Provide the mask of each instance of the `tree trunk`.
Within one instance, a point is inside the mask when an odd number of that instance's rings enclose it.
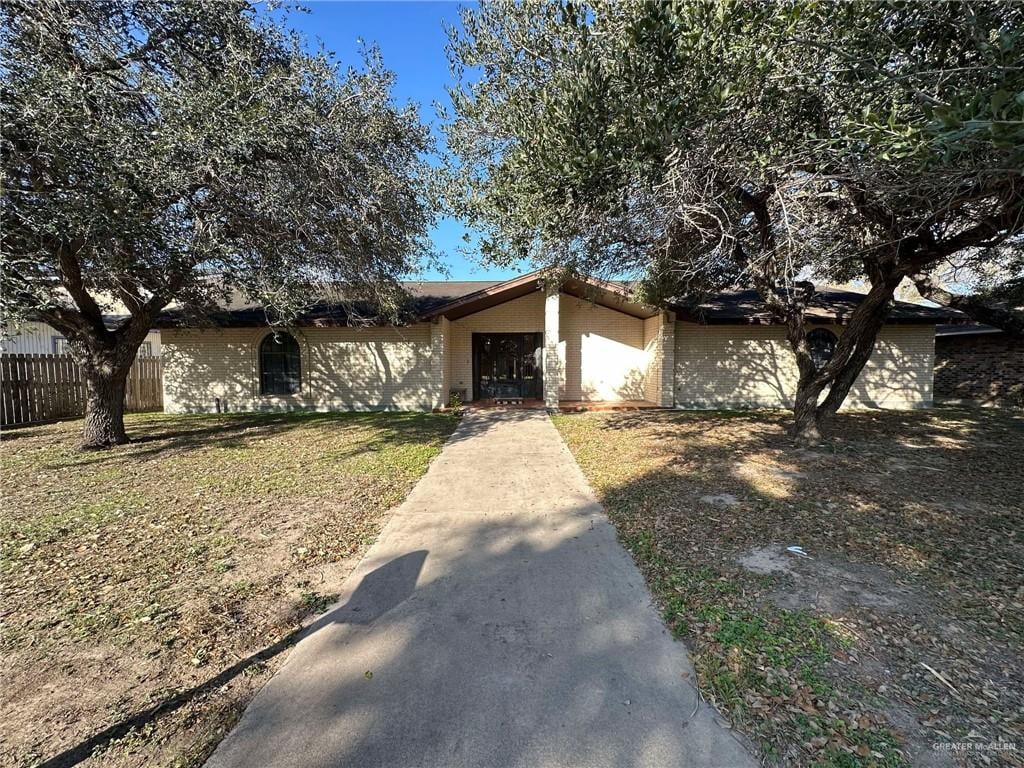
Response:
[[[86,409],[83,430],[82,449],[93,450],[128,443],[124,423],[124,405],[126,389],[126,383],[129,367],[100,365],[85,366],[83,372],[86,385]]]
[[[794,402],[794,420],[792,434],[798,444],[807,446],[819,443],[822,437],[816,418],[818,402],[823,386],[816,376],[816,370],[807,341],[806,316],[806,308],[814,292],[813,284],[807,282],[796,283],[793,291],[784,304],[776,302],[779,311],[783,313],[787,327],[786,334],[798,368],[798,379]]]
[[[853,312],[830,361],[819,370],[815,367],[807,341],[805,310],[815,290],[810,283],[798,283],[784,305],[776,301],[775,313],[785,319],[787,327],[787,337],[797,365],[799,375],[794,404],[794,423],[792,433],[797,443],[804,446],[818,444],[826,432],[830,421],[841,405],[870,357],[875,341],[889,314],[889,306],[896,287],[902,278],[901,273],[891,270],[879,275],[866,296]],[[829,392],[819,406],[819,398],[826,387]]]
[[[884,323],[885,316],[870,324],[873,328],[858,328],[854,332],[861,335],[852,354],[847,362],[835,376],[830,385],[828,394],[817,408],[817,421],[820,432],[827,432],[831,421],[838,411],[870,358],[878,335]],[[851,332],[848,327],[846,333]]]
[[[794,402],[794,422],[792,431],[793,436],[799,445],[808,446],[815,445],[821,441],[822,436],[817,417],[818,407],[817,402],[821,392],[821,388],[812,384],[799,383]]]
[[[159,292],[145,289],[129,275],[113,275],[114,293],[129,310],[129,318],[108,324],[100,304],[90,292],[90,282],[84,277],[79,255],[99,246],[81,240],[52,239],[47,242],[57,260],[60,284],[74,305],[69,307],[64,302],[38,310],[38,318],[65,334],[71,355],[81,369],[86,386],[86,408],[81,449],[99,449],[128,442],[124,424],[124,405],[127,377],[141,344],[152,327],[155,316],[183,284],[190,272],[171,273]],[[110,279],[112,275],[103,274],[101,281]],[[131,257],[129,253],[124,257],[127,263]]]
[[[877,339],[889,316],[895,290],[902,278],[899,273],[891,273],[873,285],[861,304],[853,314],[843,334],[844,339],[852,341],[853,346],[841,368],[835,372],[829,384],[829,392],[818,408],[818,427],[824,431],[843,403],[871,356]]]

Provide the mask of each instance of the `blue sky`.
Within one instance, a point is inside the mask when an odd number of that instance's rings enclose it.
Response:
[[[311,41],[322,40],[327,50],[332,51],[343,65],[359,65],[360,39],[369,44],[376,43],[380,48],[385,65],[396,74],[395,98],[400,104],[410,100],[419,104],[421,119],[432,124],[439,143],[443,142],[433,103],[449,104],[446,87],[452,82],[445,50],[444,24],[459,26],[459,8],[467,4],[452,2],[308,2],[303,3],[309,12],[292,12],[287,15],[287,25],[299,31]],[[433,241],[449,266],[451,279],[503,279],[518,274],[518,270],[483,269],[473,258],[467,258],[459,253],[465,228],[456,220],[446,219],[439,222],[432,234]],[[443,275],[433,272],[423,275],[427,279],[443,279]]]

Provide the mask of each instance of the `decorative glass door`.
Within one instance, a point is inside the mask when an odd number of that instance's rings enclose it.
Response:
[[[538,398],[542,396],[540,356],[541,352],[541,333],[527,333],[523,334],[473,334],[474,399],[529,398]]]

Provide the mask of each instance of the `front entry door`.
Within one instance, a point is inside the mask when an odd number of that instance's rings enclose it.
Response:
[[[474,399],[506,398],[510,397],[541,398],[543,392],[541,366],[542,333],[496,334],[473,333]]]

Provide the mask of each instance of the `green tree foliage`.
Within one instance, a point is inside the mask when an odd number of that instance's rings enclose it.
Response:
[[[85,444],[99,446],[125,441],[120,402],[128,367],[158,312],[172,302],[202,314],[234,287],[267,304],[276,323],[291,319],[319,284],[344,282],[347,295],[394,308],[399,298],[398,277],[413,270],[428,252],[430,174],[423,156],[431,141],[413,106],[396,107],[391,98],[392,76],[372,49],[358,69],[343,70],[325,53],[307,53],[300,39],[242,0],[99,0],[76,2],[10,0],[0,5],[0,88],[2,92],[2,297],[5,323],[31,313],[63,332],[86,374],[89,392]],[[109,327],[103,316],[116,306],[129,316]]]
[[[796,406],[797,432],[811,439],[840,405],[869,356],[901,280],[926,277],[954,260],[1000,281],[1020,274],[1020,235],[1024,222],[1024,7],[1010,3],[792,2],[769,3],[707,2],[526,3],[490,0],[463,14],[464,32],[451,32],[451,56],[460,79],[448,124],[449,142],[459,158],[457,206],[470,223],[485,232],[484,251],[494,261],[524,258],[583,271],[636,276],[648,297],[680,296],[752,284],[784,324],[801,373]],[[816,291],[812,279],[865,280],[871,287],[828,364],[817,370],[806,346],[804,310]]]

